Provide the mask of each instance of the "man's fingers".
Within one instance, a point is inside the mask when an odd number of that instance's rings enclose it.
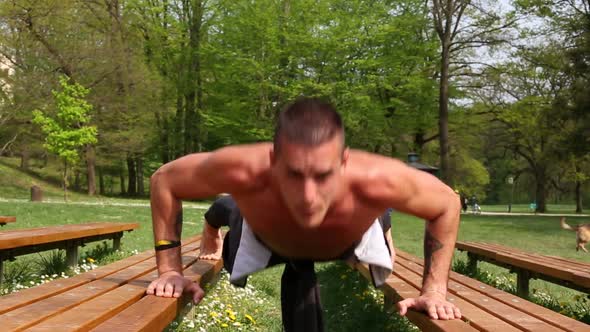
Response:
[[[449,304],[448,306],[445,306],[445,312],[448,320],[449,319],[454,319],[455,317],[454,313],[453,306]]]
[[[435,305],[434,304],[430,304],[427,308],[427,312],[432,319],[438,319],[439,317],[437,313],[437,309]]]
[[[455,318],[458,319],[459,319],[463,316],[462,315],[460,311],[459,308],[455,307],[453,309]]]
[[[167,297],[172,297],[172,296],[174,292],[175,288],[179,288],[178,286],[173,283],[171,283],[169,282],[165,284],[164,289],[164,296]]]
[[[448,315],[447,314],[446,309],[443,305],[439,305],[435,307],[437,308],[436,309],[437,313],[439,319],[446,320],[448,319]]]
[[[193,295],[193,301],[196,305],[197,304],[201,301],[204,296],[204,292],[198,283],[193,282],[189,285],[188,285],[186,290],[192,293]]]
[[[397,303],[398,310],[400,315],[403,316],[407,313],[408,308],[414,307],[416,303],[416,299],[412,298],[408,298],[410,299],[406,299]]]
[[[158,296],[164,296],[164,288],[166,284],[166,282],[164,281],[160,281],[156,286],[155,291],[155,295]]]
[[[146,290],[146,293],[150,295],[153,295],[155,293],[155,289],[157,282],[157,280],[153,280],[155,281],[152,281]]]
[[[193,293],[193,300],[194,304],[198,304],[203,298],[205,294],[203,290],[199,287],[197,287],[197,288]]]

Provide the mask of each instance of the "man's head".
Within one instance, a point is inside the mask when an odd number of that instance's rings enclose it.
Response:
[[[273,150],[271,154],[273,169],[282,197],[295,220],[303,227],[316,227],[320,225],[340,188],[342,174],[347,160],[348,152],[345,148],[344,141],[344,131],[341,118],[332,105],[328,103],[315,98],[300,98],[285,108],[279,115],[275,133]]]

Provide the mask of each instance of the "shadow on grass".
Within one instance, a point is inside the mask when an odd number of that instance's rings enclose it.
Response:
[[[405,318],[401,317],[395,312],[383,312],[383,295],[381,291],[377,290],[366,279],[343,263],[316,264],[317,274],[321,289],[321,295],[325,321],[326,331],[404,331],[414,331],[418,330]]]

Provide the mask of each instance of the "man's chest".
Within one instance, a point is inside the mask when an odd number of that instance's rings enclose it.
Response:
[[[332,259],[338,257],[361,239],[363,234],[373,223],[380,212],[358,203],[350,202],[346,204],[336,206],[329,211],[321,225],[315,228],[309,229],[301,228],[292,218],[285,205],[281,203],[280,199],[271,195],[252,195],[248,197],[241,197],[237,199],[242,215],[255,233],[270,249],[283,256],[291,258],[324,259]]]

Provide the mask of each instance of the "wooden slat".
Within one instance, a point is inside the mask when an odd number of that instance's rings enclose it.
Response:
[[[549,264],[540,257],[524,256],[516,252],[513,253],[509,251],[504,251],[486,247],[477,244],[458,242],[456,247],[461,250],[465,250],[481,256],[489,258],[499,262],[555,278],[570,282],[583,287],[590,288],[590,272],[570,268],[569,270],[563,266],[553,264]]]
[[[409,310],[406,315],[409,320],[416,325],[423,331],[442,332],[446,331],[461,332],[472,332],[479,331],[475,328],[462,320],[433,320],[423,313],[412,310]],[[396,302],[398,302],[404,299],[418,297],[420,293],[419,289],[416,288],[404,281],[395,275],[391,275],[387,280],[386,284],[381,289],[385,294]],[[371,275],[366,265],[362,264],[357,264],[356,268],[368,279],[371,280]]]
[[[46,227],[13,230],[0,232],[0,250],[16,248],[25,246],[36,245],[60,241],[75,239],[97,235],[101,235],[133,230],[139,227],[139,223],[121,223],[103,222],[101,223],[91,223],[71,225],[65,225]]]
[[[16,217],[14,216],[0,216],[0,224],[4,225],[4,224],[16,222]]]
[[[135,331],[160,331],[173,321],[178,314],[190,300],[186,295],[180,298],[165,298],[148,295],[119,314],[93,329],[92,331],[101,331],[105,332],[122,331],[134,332]],[[222,261],[210,261],[200,260],[184,271],[184,275],[188,278],[203,285],[212,280],[222,267]]]
[[[49,319],[26,330],[29,331],[87,331],[116,315],[141,299],[145,294],[145,290],[150,283],[158,277],[157,270],[133,280],[115,289]],[[188,270],[197,263],[198,255],[198,251],[192,251],[182,255],[185,263],[183,267]],[[204,270],[203,273],[208,272]]]
[[[490,252],[495,251],[500,251],[504,253],[516,255],[519,257],[524,257],[535,260],[541,265],[545,264],[549,265],[550,264],[556,267],[561,268],[567,271],[578,271],[584,273],[590,272],[590,264],[578,261],[566,259],[559,257],[526,252],[496,244],[486,243],[469,243],[470,246],[478,245],[483,248],[490,250]]]
[[[24,307],[0,315],[0,319],[3,329],[11,331],[16,331],[33,326],[46,319],[61,313],[83,303],[125,284],[129,281],[155,270],[157,265],[153,257],[136,264],[128,267],[98,280],[93,281],[82,286],[72,289],[67,292],[32,303]],[[198,250],[198,243],[183,246],[183,251]],[[185,257],[190,260],[192,257]]]
[[[590,332],[590,326],[541,306],[525,300],[512,294],[500,290],[463,275],[455,272],[450,272],[450,280],[458,283],[465,287],[482,292],[491,298],[502,302],[512,307],[526,312],[530,315],[562,329],[573,332]],[[416,264],[419,266],[418,271],[423,270],[423,260],[399,250],[396,250],[397,257]]]
[[[46,298],[65,292],[69,290],[99,279],[132,265],[153,257],[153,249],[152,252],[145,252],[141,254],[135,255],[128,258],[69,278],[58,279],[35,287],[16,292],[0,297],[0,314],[7,312]]]
[[[494,299],[490,297],[484,292],[466,287],[452,279],[448,282],[448,292],[459,298],[465,300],[460,304],[458,304],[460,309],[474,307],[469,310],[477,315],[473,316],[469,316],[465,313],[466,318],[474,325],[481,327],[483,331],[506,331],[510,329],[513,331],[537,331],[558,332],[563,330],[549,324],[516,308],[509,306],[502,302]],[[400,274],[401,278],[417,287],[422,284],[422,274],[423,267],[413,262],[405,261],[402,257],[398,257],[396,269],[396,274]],[[493,321],[489,316],[496,318]]]
[[[151,249],[144,252],[137,254],[107,265],[101,266],[93,270],[68,278],[59,279],[31,288],[16,292],[0,297],[0,314],[25,306],[32,303],[67,291],[74,288],[104,277],[155,256],[154,250]],[[183,241],[185,246],[196,242],[200,240],[200,236],[195,236]]]
[[[470,247],[469,252],[493,259],[500,262],[513,266],[529,270],[534,272],[541,273],[557,278],[569,281],[573,280],[573,273],[566,271],[550,266],[543,266],[534,260],[515,257],[514,255],[495,251],[490,251],[484,248],[478,247]]]

